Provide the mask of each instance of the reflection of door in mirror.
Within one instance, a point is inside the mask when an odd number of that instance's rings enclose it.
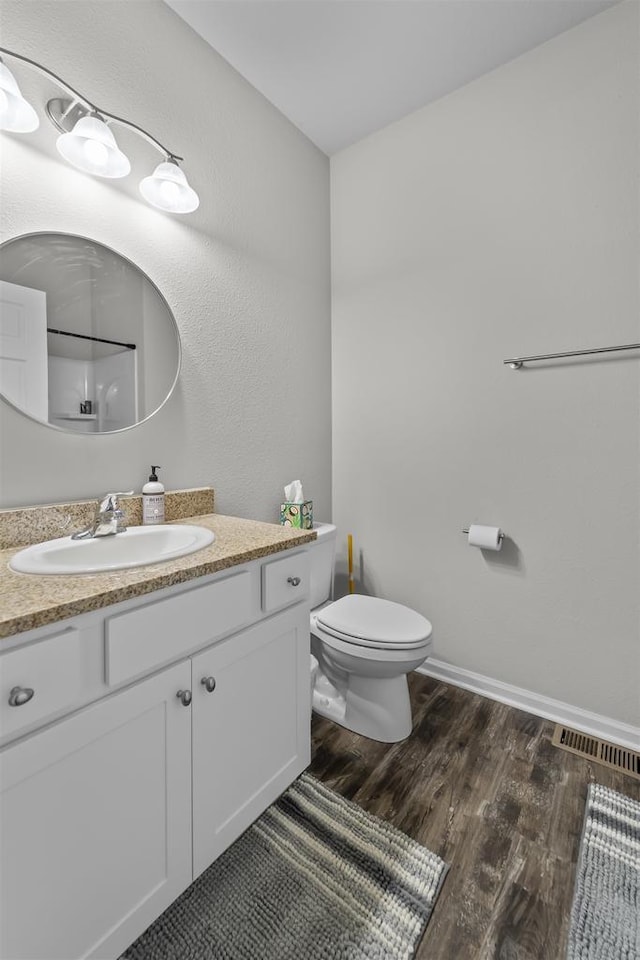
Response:
[[[4,395],[15,405],[37,419],[46,421],[48,416],[47,326],[46,295],[43,291],[0,280],[0,379]]]

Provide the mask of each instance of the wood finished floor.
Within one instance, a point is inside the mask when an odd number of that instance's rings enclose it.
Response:
[[[451,867],[417,954],[415,960],[562,960],[565,955],[575,871],[588,783],[596,781],[640,800],[640,782],[552,746],[553,724],[524,712],[414,673],[409,678],[414,721],[413,735],[401,744],[379,744],[313,715],[311,773],[370,812],[384,818],[442,857]]]

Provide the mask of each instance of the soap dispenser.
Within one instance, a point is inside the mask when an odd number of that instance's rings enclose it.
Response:
[[[142,513],[143,525],[158,524],[163,523],[165,518],[165,501],[164,486],[158,479],[156,471],[162,467],[151,465],[151,473],[149,477],[149,481],[142,487],[142,493],[143,509]]]

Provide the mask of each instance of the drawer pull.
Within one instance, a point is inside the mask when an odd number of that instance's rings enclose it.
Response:
[[[34,695],[34,690],[31,688],[23,688],[19,686],[16,686],[11,689],[8,702],[10,707],[17,707],[23,705],[31,700]]]
[[[288,577],[286,582],[293,586],[298,586],[301,582],[301,578],[299,577]]]
[[[216,679],[212,676],[204,677],[201,679],[201,683],[205,688],[208,693],[212,693],[215,689],[216,685]]]
[[[192,694],[190,690],[179,690],[176,695],[176,696],[181,702],[183,706],[187,707],[191,704],[192,698]]]

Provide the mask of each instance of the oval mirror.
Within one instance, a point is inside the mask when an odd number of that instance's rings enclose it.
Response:
[[[152,281],[131,261],[95,240],[59,233],[37,233],[14,238],[0,245],[0,395],[13,406],[35,420],[62,430],[94,434],[110,433],[129,428],[152,416],[170,396],[178,377],[181,357],[179,331],[167,302]]]

